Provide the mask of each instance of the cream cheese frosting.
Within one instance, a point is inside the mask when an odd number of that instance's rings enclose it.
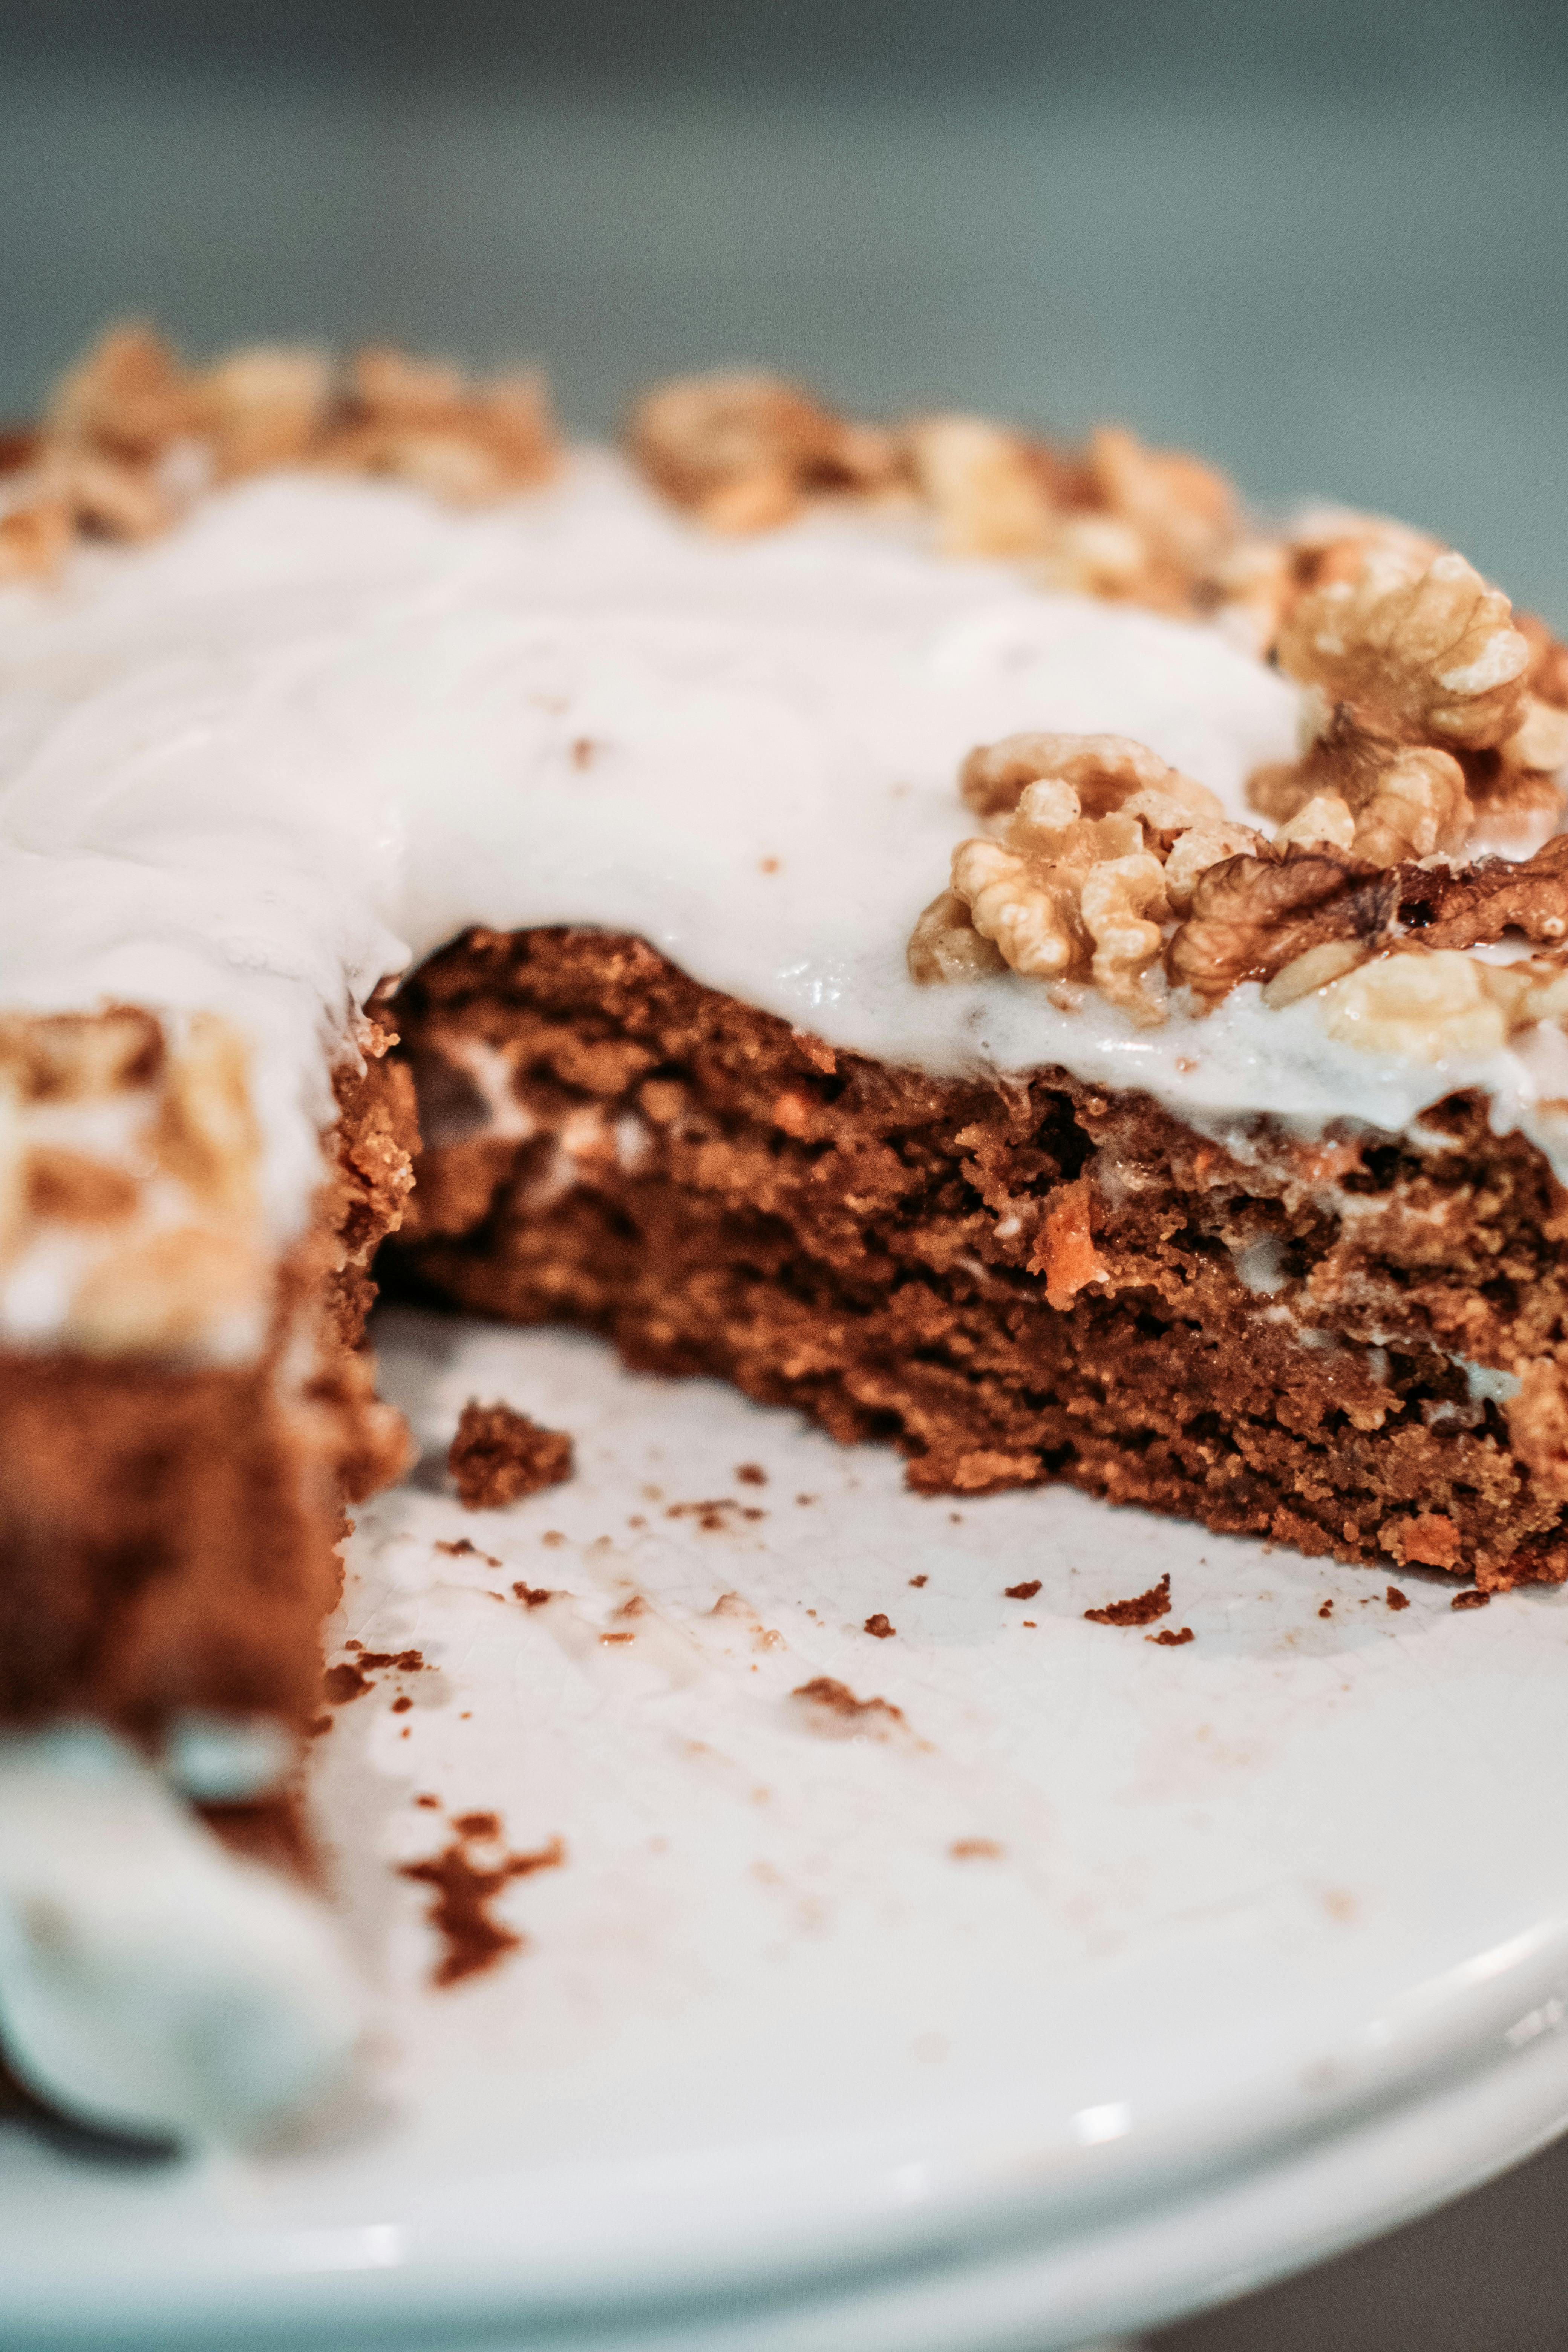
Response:
[[[108,2130],[142,2137],[241,2137],[271,2124],[350,2073],[365,2028],[366,2001],[326,1906],[286,1875],[229,1852],[131,1748],[96,1725],[70,1724],[0,1739],[0,2000],[8,2057],[34,2090],[67,2111]],[[209,1780],[218,1741],[234,1739],[223,1726],[206,1727],[205,1766]]]
[[[585,923],[640,934],[697,980],[848,1048],[943,1074],[1063,1065],[1089,1081],[1142,1088],[1210,1133],[1268,1111],[1311,1133],[1339,1117],[1400,1132],[1456,1085],[1485,1087],[1499,1128],[1523,1127],[1568,1174],[1568,1150],[1540,1107],[1568,1088],[1548,1044],[1446,1063],[1364,1051],[1327,1035],[1310,999],[1277,1013],[1243,985],[1210,1014],[1143,1030],[1091,991],[1073,1012],[1018,976],[922,989],[908,977],[904,944],[966,824],[954,778],[970,747],[1025,728],[1133,736],[1243,813],[1246,775],[1296,751],[1299,691],[1214,629],[1084,597],[1033,592],[1009,566],[940,555],[909,516],[825,510],[752,541],[721,540],[671,513],[609,452],[580,450],[555,486],[475,516],[393,484],[277,473],[205,497],[168,538],[138,551],[85,550],[58,587],[7,589],[0,604],[0,1003],[45,1013],[120,1003],[226,1016],[248,1042],[269,1234],[281,1247],[304,1225],[331,1112],[328,1078],[372,990],[467,927]],[[37,1344],[47,1339],[47,1287],[0,1301],[0,1329]]]

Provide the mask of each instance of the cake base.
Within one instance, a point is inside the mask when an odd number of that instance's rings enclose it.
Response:
[[[1505,1407],[1472,1367],[1541,1355],[1564,1308],[1550,1171],[1522,1139],[1491,1137],[1480,1102],[1458,1097],[1427,1117],[1434,1150],[1363,1131],[1304,1144],[1256,1121],[1222,1148],[1141,1096],[1094,1089],[1050,1070],[1015,1084],[940,1079],[837,1051],[690,981],[642,942],[586,929],[469,934],[422,968],[396,1003],[426,1139],[408,1217],[380,1265],[395,1286],[520,1322],[567,1318],[606,1332],[634,1367],[727,1377],[755,1399],[804,1410],[842,1442],[889,1439],[909,1454],[909,1483],[930,1493],[970,1493],[1061,1478],[1096,1494],[1369,1565],[1419,1564],[1470,1575],[1484,1587],[1568,1576],[1563,1504],[1514,1452]]]

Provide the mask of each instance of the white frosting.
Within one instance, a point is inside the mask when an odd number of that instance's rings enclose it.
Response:
[[[279,1873],[230,1853],[127,1747],[96,1727],[74,1726],[0,1740],[0,2004],[5,2053],[25,2081],[58,2107],[103,2128],[146,2137],[242,2137],[279,2117],[347,2073],[363,2034],[363,2000],[325,1906]]]
[[[943,1073],[1063,1064],[1090,1081],[1143,1087],[1211,1133],[1267,1109],[1312,1131],[1338,1115],[1398,1131],[1456,1084],[1485,1086],[1500,1128],[1521,1125],[1552,1146],[1536,1104],[1568,1090],[1568,1055],[1542,1047],[1447,1064],[1367,1053],[1326,1036],[1311,1000],[1273,1013],[1245,986],[1207,1017],[1141,1031],[1091,991],[1071,1014],[1012,974],[976,986],[918,988],[906,976],[905,940],[969,823],[954,784],[970,747],[1024,727],[1127,733],[1215,789],[1238,814],[1247,772],[1294,751],[1297,694],[1213,629],[1027,588],[1005,567],[937,556],[907,520],[827,512],[752,541],[716,540],[665,509],[608,454],[585,452],[555,488],[472,517],[393,485],[275,475],[210,497],[169,538],[142,550],[81,554],[59,589],[6,591],[0,608],[0,1003],[55,1010],[115,1000],[226,1013],[251,1039],[271,1231],[280,1243],[300,1228],[319,1171],[328,1062],[373,984],[476,921],[500,928],[574,920],[640,933],[697,979],[849,1047]]]

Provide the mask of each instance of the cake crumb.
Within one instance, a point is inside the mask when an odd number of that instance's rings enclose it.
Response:
[[[417,1808],[436,1810],[439,1809],[439,1800],[436,1795],[429,1793],[416,1794],[413,1801]]]
[[[902,1710],[879,1695],[861,1700],[840,1680],[821,1675],[795,1688],[789,1696],[810,1708],[819,1728],[841,1738],[868,1733],[872,1736],[885,1736],[888,1728],[905,1726]]]
[[[454,1840],[437,1856],[398,1865],[398,1875],[435,1890],[426,1916],[445,1948],[431,1974],[430,1983],[441,1990],[489,1968],[506,1953],[522,1948],[522,1937],[490,1918],[488,1906],[511,1879],[565,1864],[566,1851],[559,1836],[531,1853],[503,1853],[492,1866],[479,1865],[468,1850],[474,1844],[498,1844],[501,1836],[500,1818],[493,1811],[473,1811],[453,1819]]]
[[[513,1582],[511,1589],[512,1594],[531,1610],[542,1606],[557,1596],[555,1589],[532,1587],[521,1580]]]
[[[1139,1595],[1083,1612],[1087,1621],[1121,1626],[1142,1626],[1171,1613],[1171,1575],[1166,1571],[1156,1584]]]
[[[389,1669],[403,1672],[417,1672],[426,1666],[421,1650],[411,1649],[396,1654],[364,1651],[360,1644],[349,1644],[358,1654],[327,1669],[323,1678],[323,1691],[330,1706],[342,1706],[354,1701],[374,1687],[373,1675]]]
[[[927,1583],[929,1580],[927,1575],[922,1573],[910,1579],[909,1583],[911,1589],[922,1589]]]
[[[403,1714],[411,1710],[414,1703],[411,1697],[405,1694],[401,1694],[393,1701],[391,1710],[395,1714]]]
[[[451,1557],[471,1556],[479,1559],[493,1568],[500,1568],[502,1564],[500,1559],[483,1551],[467,1537],[454,1540],[437,1539],[433,1548],[437,1552]]]
[[[1170,1647],[1183,1646],[1194,1641],[1195,1636],[1192,1627],[1184,1627],[1178,1630],[1163,1629],[1157,1633],[1144,1635],[1146,1640],[1157,1645]]]
[[[1389,1584],[1385,1591],[1385,1604],[1392,1611],[1405,1611],[1411,1605],[1407,1595],[1398,1588]]]
[[[1317,1613],[1320,1619],[1327,1619],[1332,1616],[1333,1611],[1333,1602],[1331,1598],[1325,1600],[1319,1609]]]
[[[984,1836],[971,1836],[953,1841],[949,1849],[951,1858],[957,1860],[1001,1858],[1005,1850],[996,1841]]]
[[[767,1484],[767,1474],[762,1466],[754,1463],[747,1462],[737,1465],[734,1475],[738,1482],[746,1485],[761,1486]]]
[[[877,1612],[868,1617],[862,1629],[868,1634],[879,1639],[887,1639],[895,1636],[896,1630],[884,1612]]]
[[[1042,1580],[1035,1579],[1005,1589],[1005,1597],[1024,1601],[1032,1600],[1042,1588]]]
[[[1491,1596],[1489,1591],[1477,1589],[1468,1589],[1456,1594],[1449,1604],[1453,1611],[1463,1611],[1479,1609],[1489,1605]]]
[[[500,1507],[572,1476],[574,1448],[570,1435],[545,1428],[500,1401],[486,1406],[472,1398],[464,1406],[447,1461],[463,1507],[469,1509]]]

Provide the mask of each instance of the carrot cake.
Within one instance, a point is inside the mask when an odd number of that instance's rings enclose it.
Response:
[[[184,2134],[250,2126],[349,2063],[360,2007],[291,1813],[299,1742],[315,1713],[346,1507],[400,1474],[405,1445],[363,1342],[374,1279],[497,1316],[590,1324],[640,1366],[716,1372],[850,1439],[894,1443],[921,1490],[972,1494],[1051,1480],[1349,1560],[1452,1570],[1485,1591],[1567,1575],[1568,840],[1556,835],[1568,741],[1568,656],[1452,551],[1389,520],[1325,509],[1260,527],[1211,469],[1107,427],[1075,451],[968,415],[858,423],[772,376],[727,374],[662,386],[636,409],[622,449],[563,446],[532,377],[479,380],[390,352],[244,352],[198,370],[137,329],[109,335],[0,454],[0,2043],[36,2091],[113,2128]]]

